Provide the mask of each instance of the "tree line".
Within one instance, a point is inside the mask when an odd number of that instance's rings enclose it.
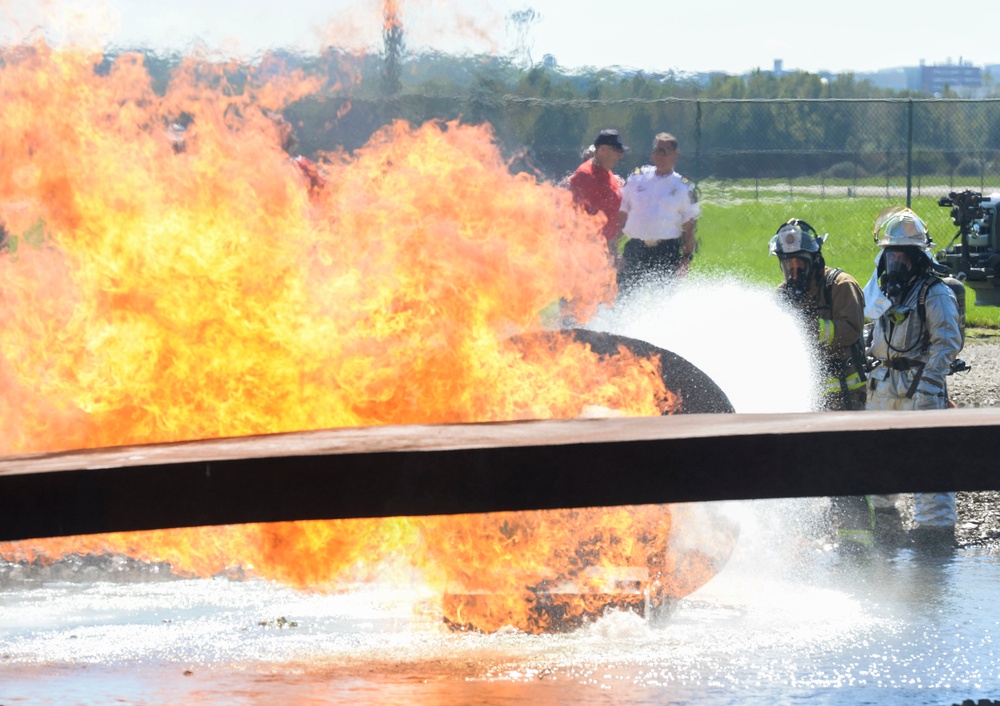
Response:
[[[389,87],[383,58],[375,54],[351,54],[331,49],[317,56],[279,54],[268,56],[268,72],[297,69],[326,78],[326,89],[286,107],[285,116],[295,125],[301,151],[309,156],[340,148],[351,150],[362,146],[379,127],[396,118],[418,125],[432,119],[491,123],[502,149],[521,165],[555,180],[578,165],[581,152],[601,128],[616,127],[633,148],[620,165],[626,171],[646,162],[653,134],[669,130],[681,140],[684,171],[695,178],[801,177],[860,178],[879,175],[922,174],[982,175],[1000,163],[1000,115],[994,100],[964,100],[949,91],[937,99],[917,92],[885,89],[847,73],[829,78],[801,71],[779,74],[759,69],[742,76],[718,74],[705,82],[671,72],[655,74],[598,68],[569,74],[554,66],[522,67],[503,57],[408,54],[394,66]],[[146,62],[155,86],[164,87],[180,58],[149,55]],[[259,67],[233,68],[235,88],[262,72]]]

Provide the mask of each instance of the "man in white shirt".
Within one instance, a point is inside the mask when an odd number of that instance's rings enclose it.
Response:
[[[620,291],[628,290],[646,279],[656,277],[676,278],[685,275],[695,250],[695,230],[700,211],[693,185],[673,169],[680,154],[677,139],[669,133],[658,133],[654,139],[651,159],[654,164],[645,166],[631,176],[623,188],[619,219],[620,227],[628,239],[624,247],[618,279]]]

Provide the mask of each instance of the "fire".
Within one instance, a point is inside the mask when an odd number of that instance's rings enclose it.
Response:
[[[489,127],[444,123],[387,125],[355,154],[329,153],[320,159],[326,187],[312,191],[282,146],[272,114],[321,87],[321,81],[293,72],[234,86],[231,69],[188,60],[160,96],[138,56],[121,56],[104,70],[94,55],[37,44],[0,55],[0,218],[12,237],[10,250],[0,255],[0,453],[10,454],[352,426],[573,417],[596,405],[635,415],[657,415],[680,404],[662,384],[657,363],[627,353],[603,358],[557,332],[536,342],[519,334],[542,328],[540,311],[562,298],[582,320],[614,297],[614,276],[594,219],[573,209],[568,193],[524,175],[511,176]],[[48,560],[67,554],[109,551],[171,564],[181,574],[212,575],[239,561],[261,575],[301,586],[334,586],[345,577],[372,577],[392,556],[425,556],[424,576],[443,585],[468,582],[510,562],[509,547],[527,548],[523,561],[564,563],[555,571],[585,582],[584,568],[611,562],[651,566],[661,556],[670,516],[662,511],[616,510],[514,516],[288,523],[121,534],[13,543],[0,548],[7,560]],[[592,559],[561,554],[583,530]],[[167,129],[180,119],[186,124],[180,146]],[[515,590],[501,581],[489,590]]]
[[[561,296],[590,311],[612,295],[613,279],[591,221],[572,209],[566,193],[508,172],[487,126],[390,124],[355,155],[327,155],[325,189],[311,197],[277,139],[270,112],[316,88],[316,81],[269,83],[235,96],[223,76],[191,63],[183,68],[162,98],[154,94],[138,57],[121,57],[105,75],[94,71],[95,58],[36,49],[8,60],[2,74],[4,175],[0,176],[0,213],[18,246],[1,261],[5,334],[0,342],[5,374],[2,452],[10,453],[374,424],[447,422],[575,416],[584,402],[603,404],[601,391],[566,389],[582,376],[604,378],[613,397],[633,414],[655,414],[664,392],[649,373],[620,395],[618,370],[576,349],[550,363],[547,385],[535,385],[541,372],[507,339],[539,324],[539,312]],[[191,115],[182,152],[175,154],[165,128],[178,115]]]
[[[647,599],[659,604],[666,596],[650,595],[642,588],[668,571],[671,513],[662,505],[630,508],[607,508],[553,511],[549,513],[505,513],[438,521],[428,552],[451,570],[444,605],[445,617],[452,625],[493,631],[510,624],[535,632],[572,628],[601,614],[608,604],[644,611]],[[540,571],[537,557],[545,557],[544,571]]]

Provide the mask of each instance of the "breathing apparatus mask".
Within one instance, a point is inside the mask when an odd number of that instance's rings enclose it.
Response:
[[[803,299],[809,288],[809,284],[813,269],[812,257],[801,255],[795,256],[784,256],[779,260],[784,278],[785,290],[792,299],[799,301]]]
[[[932,242],[925,224],[913,211],[906,207],[894,206],[883,210],[876,218],[873,230],[874,241],[883,252],[878,264],[877,274],[880,289],[894,304],[898,304],[905,295],[913,279],[925,271],[930,257],[929,252]]]
[[[919,253],[908,252],[909,248],[886,248],[883,256],[884,272],[880,278],[880,287],[884,294],[896,303],[900,301],[908,285],[917,273]]]

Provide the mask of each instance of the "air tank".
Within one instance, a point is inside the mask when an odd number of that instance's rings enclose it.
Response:
[[[964,283],[955,277],[948,275],[941,278],[944,283],[949,286],[954,293],[957,299],[959,316],[959,323],[963,347],[965,338],[966,308],[966,291]]]

